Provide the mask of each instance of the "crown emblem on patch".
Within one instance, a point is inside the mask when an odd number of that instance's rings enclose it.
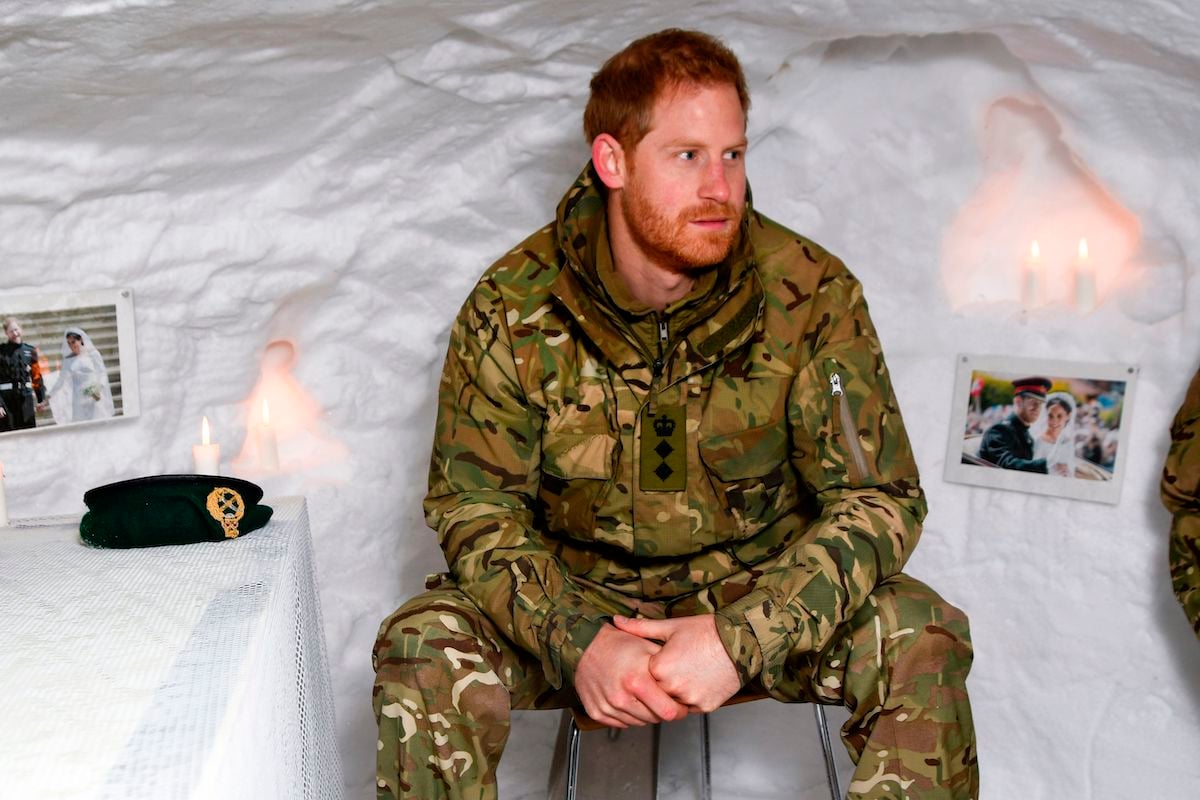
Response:
[[[669,437],[673,434],[676,424],[673,419],[665,415],[656,417],[653,426],[656,434],[661,437]]]

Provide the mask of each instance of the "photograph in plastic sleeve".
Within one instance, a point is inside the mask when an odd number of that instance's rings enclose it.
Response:
[[[945,479],[953,482],[1114,503],[1119,499],[1137,367],[1125,364],[1095,364],[995,356],[960,355],[957,364],[952,415],[946,458]]]
[[[0,341],[0,434],[28,433],[71,425],[107,422],[139,415],[132,303],[132,292],[127,289],[47,295],[0,295],[0,320],[3,324],[3,337]]]

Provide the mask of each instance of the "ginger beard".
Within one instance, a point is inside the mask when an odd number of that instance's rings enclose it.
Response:
[[[657,208],[639,182],[631,158],[627,182],[620,195],[620,207],[632,239],[644,254],[665,269],[679,273],[698,272],[722,262],[729,254],[739,233],[742,210],[731,203],[706,202],[687,207],[672,218]],[[694,229],[690,222],[696,219],[710,219],[716,217],[724,217],[731,221],[724,229],[707,231]]]

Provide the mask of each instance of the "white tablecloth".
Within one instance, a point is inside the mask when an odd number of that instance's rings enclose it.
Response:
[[[341,790],[330,683],[314,579],[307,513],[302,497],[268,501],[275,514],[268,526],[231,541],[127,550],[96,550],[80,543],[77,518],[39,520],[0,530],[0,799],[81,798],[220,798],[340,798]]]

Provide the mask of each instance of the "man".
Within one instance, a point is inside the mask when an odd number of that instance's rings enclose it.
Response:
[[[966,617],[924,585],[900,572],[918,537],[926,506],[908,441],[859,285],[836,257],[750,209],[744,166],[748,95],[738,59],[713,37],[670,29],[635,41],[594,75],[584,123],[593,158],[559,205],[556,222],[535,233],[486,272],[453,325],[442,383],[426,511],[451,568],[384,622],[375,648],[379,797],[494,798],[495,770],[508,734],[510,708],[548,708],[580,703],[594,719],[613,727],[650,724],[715,709],[744,685],[755,684],[783,701],[844,702],[853,712],[842,733],[857,764],[850,797],[969,798],[977,795],[978,776],[965,678],[972,659]]]
[[[0,344],[0,432],[32,428],[36,425],[35,414],[37,409],[45,400],[45,390],[40,364],[40,353],[35,346],[23,342],[21,326],[15,318],[9,317],[3,322],[6,341]]]
[[[1164,467],[1161,488],[1162,501],[1173,515],[1169,549],[1170,572],[1174,590],[1196,635],[1200,638],[1200,370],[1191,381],[1183,404],[1175,416],[1171,429],[1171,443]]]
[[[1051,383],[1047,378],[1034,376],[1013,381],[1014,392],[1013,411],[1008,417],[990,427],[983,436],[979,450],[979,457],[1002,468],[1046,474],[1048,470],[1046,459],[1034,459],[1034,443],[1028,429],[1041,415]]]

